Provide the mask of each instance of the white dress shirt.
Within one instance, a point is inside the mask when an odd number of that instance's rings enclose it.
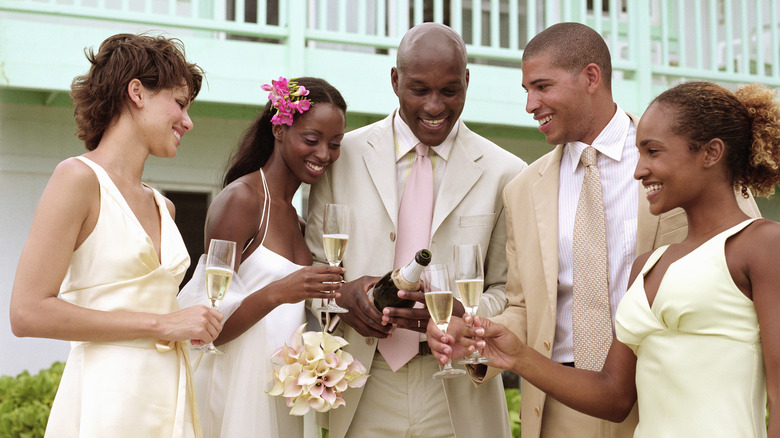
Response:
[[[581,154],[587,146],[593,146],[598,152],[598,165],[602,187],[607,239],[610,302],[613,327],[615,314],[620,300],[625,293],[636,250],[638,199],[639,194],[637,182],[633,177],[639,154],[636,145],[636,127],[625,112],[618,105],[615,115],[591,145],[580,142],[567,143],[564,148],[559,176],[558,211],[558,243],[559,259],[556,329],[551,359],[558,362],[574,362],[572,328],[573,240],[574,221],[584,176],[584,167],[580,162]]]

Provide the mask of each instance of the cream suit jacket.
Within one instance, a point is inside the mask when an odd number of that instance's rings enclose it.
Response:
[[[316,261],[325,261],[322,245],[322,217],[325,203],[341,203],[350,205],[352,219],[348,246],[343,261],[346,270],[345,279],[350,281],[365,275],[381,276],[393,269],[398,208],[395,147],[392,114],[384,119],[346,134],[341,144],[341,157],[310,191],[306,241]],[[503,187],[527,165],[522,160],[469,130],[464,123],[460,122],[452,151],[447,161],[440,191],[435,201],[431,233],[432,263],[447,263],[452,270],[453,244],[480,242],[485,254],[485,284],[488,288],[483,295],[480,310],[486,317],[502,313],[506,305],[505,295],[506,267],[505,249],[506,235],[502,196]],[[501,379],[494,379],[489,386],[477,388],[468,378],[442,380],[456,436],[469,437],[474,436],[497,437],[509,436],[508,414]],[[320,417],[321,426],[329,428],[330,438],[342,438],[346,433],[361,397],[362,388],[351,388],[344,393],[345,406],[328,412],[327,419]],[[377,343],[376,338],[365,338],[345,323],[340,323],[334,332],[350,343],[346,349],[369,368],[372,363]],[[377,421],[381,421],[382,412],[377,412]]]
[[[507,261],[509,269],[507,283],[508,308],[500,315],[490,319],[508,327],[524,342],[547,357],[551,357],[556,321],[558,264],[558,197],[560,164],[564,145],[559,145],[552,151],[531,164],[524,172],[507,185],[504,192],[504,198],[507,223]],[[676,209],[658,216],[651,215],[643,186],[638,181],[637,188],[639,192],[636,255],[640,255],[657,247],[682,241],[687,234],[687,219],[683,210]],[[535,438],[540,436],[541,421],[546,394],[523,380],[522,385],[522,397],[521,420],[523,438]],[[752,217],[760,217],[754,198],[745,199],[739,194],[738,199],[743,210]],[[501,371],[489,367],[483,381],[487,381]],[[635,125],[639,120],[631,115]]]

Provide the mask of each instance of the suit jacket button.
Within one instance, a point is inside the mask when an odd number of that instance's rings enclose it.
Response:
[[[365,343],[370,346],[373,345],[374,341],[374,338],[372,337],[366,337],[365,339]]]
[[[549,342],[548,341],[544,341],[544,346],[548,352],[551,348],[551,346]]]
[[[395,232],[390,232],[390,238],[391,242],[394,242],[396,240],[396,236]]]
[[[541,412],[539,408],[540,407],[536,407],[535,406],[534,411],[538,417],[539,415],[540,417],[540,412]]]

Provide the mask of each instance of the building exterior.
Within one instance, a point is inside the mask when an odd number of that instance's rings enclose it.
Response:
[[[390,86],[390,68],[395,64],[395,48],[404,32],[414,24],[432,20],[450,25],[465,38],[470,56],[471,82],[463,117],[473,129],[530,162],[550,149],[526,112],[519,65],[525,43],[543,28],[560,21],[580,21],[600,31],[611,48],[614,68],[613,87],[615,97],[624,109],[639,115],[655,95],[681,80],[700,79],[716,81],[730,88],[753,81],[780,87],[780,4],[770,0],[179,0],[0,0],[0,291],[0,314],[7,315],[15,269],[38,199],[56,163],[86,150],[76,138],[68,91],[72,78],[89,69],[83,49],[96,46],[111,34],[122,32],[162,33],[183,40],[189,59],[204,67],[208,80],[190,112],[196,129],[185,136],[178,157],[172,160],[149,159],[144,179],[177,203],[177,219],[195,259],[201,253],[203,219],[210,199],[218,192],[223,166],[233,146],[267,99],[260,85],[278,77],[321,76],[341,90],[349,105],[348,130],[384,117],[398,104]],[[36,371],[66,357],[68,344],[60,341],[14,338],[6,315],[0,318],[0,375],[14,375],[25,369]],[[772,201],[759,203],[766,217],[780,220],[780,208]],[[305,193],[302,189],[299,212],[303,214]]]

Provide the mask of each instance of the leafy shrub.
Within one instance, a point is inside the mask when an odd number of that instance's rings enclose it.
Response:
[[[521,396],[519,389],[513,388],[511,389],[505,389],[505,395],[509,413],[510,426],[512,435],[513,438],[521,438],[521,422],[520,418],[521,402]]]
[[[26,370],[15,377],[5,376],[0,377],[0,438],[34,438],[43,437],[49,414],[61,377],[65,364],[61,362],[56,362],[48,369],[41,370],[37,375],[31,375]]]

